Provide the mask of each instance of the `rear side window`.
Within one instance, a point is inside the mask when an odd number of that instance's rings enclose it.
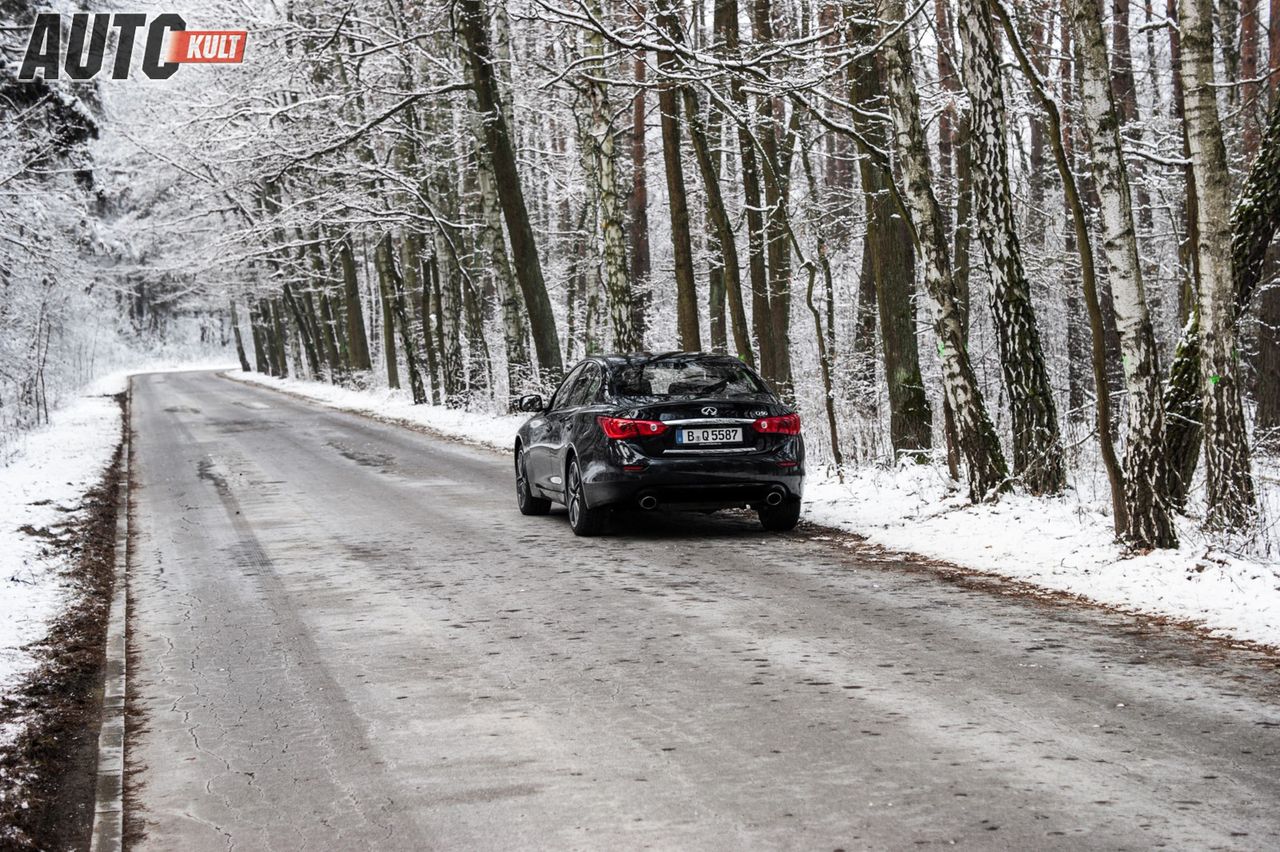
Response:
[[[731,360],[664,359],[660,361],[628,365],[617,370],[614,375],[615,390],[620,396],[645,397],[671,397],[713,395],[731,396],[769,393],[762,381],[745,365]]]
[[[558,410],[568,406],[570,397],[574,393],[577,384],[582,375],[584,367],[580,365],[569,374],[555,393],[549,405],[549,410]]]
[[[589,365],[585,369],[574,388],[568,403],[569,406],[576,406],[591,405],[599,401],[603,381],[600,369],[594,365]]]

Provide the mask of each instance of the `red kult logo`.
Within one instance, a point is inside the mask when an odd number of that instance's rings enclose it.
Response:
[[[170,37],[169,61],[177,63],[242,63],[247,31],[178,31],[172,33]]]

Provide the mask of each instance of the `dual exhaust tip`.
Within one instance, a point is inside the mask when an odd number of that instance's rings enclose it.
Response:
[[[774,507],[781,505],[785,497],[784,491],[780,488],[774,488],[768,492],[765,498],[765,502],[767,506]],[[652,511],[658,508],[659,502],[657,497],[651,494],[646,494],[639,499],[639,507],[647,511]]]

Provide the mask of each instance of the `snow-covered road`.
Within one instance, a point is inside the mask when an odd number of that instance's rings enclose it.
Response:
[[[968,588],[896,560],[800,535],[774,538],[736,517],[636,518],[598,540],[575,539],[560,515],[530,519],[516,513],[507,458],[204,373],[136,377],[133,400],[135,506],[131,574],[134,717],[132,801],[146,837],[138,848],[638,848],[913,848],[922,842],[1010,848],[1265,848],[1280,845],[1280,680],[1273,660],[1121,616]]]

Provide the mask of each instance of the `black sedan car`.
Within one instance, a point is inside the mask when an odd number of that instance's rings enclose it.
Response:
[[[613,509],[709,511],[733,507],[754,507],[765,529],[781,532],[793,528],[799,520],[804,473],[804,447],[798,415],[781,401],[752,369],[733,357],[701,353],[674,352],[657,355],[622,355],[590,357],[577,364],[547,403],[539,395],[521,398],[520,408],[535,413],[520,429],[513,449],[518,507],[526,515],[547,514],[553,501],[566,505],[572,530],[582,536],[599,534]]]

